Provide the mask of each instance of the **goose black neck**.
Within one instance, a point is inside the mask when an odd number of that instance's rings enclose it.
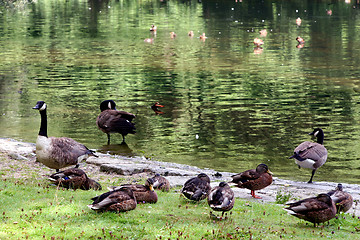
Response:
[[[317,143],[318,143],[323,145],[324,137],[324,133],[323,132],[319,132],[317,136]]]
[[[41,111],[40,110],[41,119],[41,123],[39,133],[40,137],[41,136],[49,137],[47,135],[47,118],[46,109]]]

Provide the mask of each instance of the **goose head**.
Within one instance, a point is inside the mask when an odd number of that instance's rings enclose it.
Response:
[[[324,136],[323,130],[320,128],[316,128],[313,130],[314,131],[308,134],[311,135],[317,138],[317,143],[322,144],[323,144]]]
[[[46,110],[47,106],[45,102],[43,101],[39,101],[37,102],[35,107],[32,108],[35,109],[36,109],[40,111]]]
[[[112,109],[112,110],[116,110],[116,105],[114,101],[112,100],[106,100],[104,101],[100,104],[100,108],[101,112],[105,110]]]

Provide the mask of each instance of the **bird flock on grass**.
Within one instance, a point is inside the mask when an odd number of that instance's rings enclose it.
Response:
[[[53,185],[67,189],[96,190],[102,190],[101,184],[88,177],[86,173],[78,167],[80,163],[90,157],[98,157],[93,150],[89,149],[84,145],[70,138],[64,137],[48,137],[47,130],[47,104],[43,101],[38,101],[33,109],[38,109],[41,117],[40,128],[36,143],[36,151],[37,161],[52,169],[57,171],[48,177]],[[201,173],[187,180],[181,189],[182,196],[191,201],[201,201],[206,199],[211,210],[223,213],[218,217],[211,211],[210,218],[224,219],[224,214],[234,208],[235,196],[231,186],[249,189],[252,197],[257,199],[262,197],[255,195],[255,191],[263,189],[273,183],[272,173],[266,164],[261,163],[255,168],[233,175],[231,181],[218,183],[214,188],[210,186],[211,181],[208,175]],[[91,199],[93,202],[87,206],[94,211],[109,211],[122,212],[134,210],[138,204],[148,203],[155,204],[158,200],[158,196],[155,190],[169,192],[170,184],[168,179],[156,173],[153,177],[147,179],[144,184],[123,184],[119,186],[108,187],[108,191]],[[284,209],[291,215],[310,222],[314,225],[328,221],[335,217],[338,212],[347,212],[353,205],[353,197],[344,190],[341,183],[334,190],[295,202],[287,203]],[[111,142],[110,134],[119,133],[122,137],[122,142],[125,143],[125,137],[129,134],[136,134],[134,119],[136,118],[134,114],[116,109],[116,103],[112,100],[106,100],[100,103],[100,113],[96,120],[97,127],[107,135],[107,145]],[[320,128],[315,128],[309,135],[316,137],[316,142],[305,141],[298,145],[289,158],[295,160],[296,165],[300,168],[307,168],[312,170],[310,179],[308,183],[312,183],[316,170],[326,163],[328,152],[324,145],[324,131]],[[253,42],[255,46],[254,53],[261,53],[264,42],[261,38],[255,38]],[[153,24],[149,30],[153,36],[143,41],[153,44],[158,28]],[[165,107],[156,101],[151,108],[157,116],[165,113],[159,109]],[[296,48],[304,48],[305,40],[299,36],[295,39],[299,42]],[[266,29],[259,31],[260,37],[266,37],[268,33]],[[198,38],[204,42],[208,37],[203,32]],[[174,32],[170,32],[170,38],[175,39],[178,35]],[[296,25],[300,27],[302,19],[296,18]],[[189,30],[188,34],[190,38],[194,37],[194,32]],[[75,165],[75,167],[62,170],[61,169]],[[331,16],[331,10],[326,13]]]
[[[52,169],[57,171],[48,177],[54,186],[70,189],[92,190],[102,190],[101,184],[90,178],[79,167],[80,162],[90,157],[98,157],[93,150],[70,138],[64,137],[47,137],[47,104],[43,101],[38,101],[33,109],[37,109],[41,117],[40,129],[36,143],[36,151],[37,161]],[[226,182],[222,181],[216,187],[210,187],[211,179],[206,173],[201,173],[185,182],[180,192],[187,199],[191,201],[201,201],[206,199],[211,210],[216,211],[223,213],[218,217],[211,211],[211,218],[223,219],[225,213],[234,208],[235,196],[231,186],[249,189],[252,197],[256,199],[262,197],[255,195],[255,191],[263,189],[273,183],[272,173],[266,164],[261,163],[255,168],[233,175],[231,181]],[[158,196],[155,190],[170,192],[170,184],[168,179],[156,173],[153,177],[147,179],[144,184],[125,184],[118,186],[108,187],[108,191],[91,199],[93,202],[87,206],[95,211],[110,211],[123,212],[135,209],[137,204],[150,203],[155,204],[158,200]],[[337,213],[347,211],[352,207],[353,197],[344,190],[341,183],[334,190],[295,202],[288,203],[284,209],[290,214],[296,217],[313,223],[314,225],[328,221],[335,217]],[[116,109],[116,103],[112,100],[106,100],[100,103],[100,113],[96,120],[97,128],[107,134],[107,144],[110,144],[110,134],[117,133],[122,134],[122,141],[125,142],[125,136],[129,134],[135,134],[134,114]],[[312,170],[310,179],[308,183],[312,183],[316,170],[326,163],[328,153],[324,145],[324,131],[320,128],[316,128],[308,134],[316,137],[316,142],[304,141],[297,146],[289,158],[294,159],[299,168],[308,168]],[[158,109],[165,107],[156,101],[151,107],[156,115],[165,113]],[[75,167],[59,170],[73,164]]]

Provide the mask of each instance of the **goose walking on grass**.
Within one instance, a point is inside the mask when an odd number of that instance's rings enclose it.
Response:
[[[237,187],[244,188],[251,190],[251,196],[255,198],[262,198],[260,197],[255,195],[255,190],[260,190],[268,186],[272,183],[272,172],[267,168],[269,167],[265,164],[260,164],[255,168],[257,169],[251,169],[238,174],[232,176],[233,180],[230,182],[237,184]]]
[[[48,137],[47,132],[47,112],[46,114],[47,106],[44,101],[38,101],[36,105],[33,109],[39,110],[41,117],[41,123],[39,132],[36,143],[36,156],[38,161],[50,168],[54,169],[58,172],[62,168],[73,165],[79,166],[79,162],[86,160],[89,156],[93,156],[97,157],[94,153],[94,151],[90,150],[84,145],[70,138],[64,137],[57,138],[55,137]]]
[[[312,183],[313,177],[317,169],[323,165],[326,162],[328,154],[327,149],[323,146],[324,136],[323,130],[320,128],[316,128],[308,135],[312,135],[317,138],[317,142],[306,141],[302,143],[297,147],[295,148],[294,153],[290,158],[295,158],[295,162],[299,168],[303,167],[304,168],[308,168],[312,169],[312,174],[310,179],[307,183]]]
[[[130,133],[131,134],[135,134],[135,125],[131,122],[135,117],[135,115],[131,113],[124,111],[120,111],[116,110],[116,103],[112,100],[105,100],[100,104],[100,108],[101,112],[96,121],[98,128],[102,131],[107,134],[108,140],[108,144],[110,144],[110,133],[120,133],[123,138],[123,142],[125,142],[125,136]]]
[[[286,204],[290,206],[285,209],[289,214],[301,219],[314,223],[314,227],[316,227],[316,224],[328,221],[335,217],[336,213],[336,208],[334,203],[329,195],[324,193],[320,194],[316,197],[304,199],[297,202]]]

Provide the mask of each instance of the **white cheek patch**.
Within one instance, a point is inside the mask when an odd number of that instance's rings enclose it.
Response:
[[[47,106],[45,102],[43,105],[39,110],[41,111],[45,110]]]
[[[111,102],[108,102],[108,109],[112,109],[111,106]]]
[[[314,134],[315,137],[318,135],[319,131],[316,131]]]

